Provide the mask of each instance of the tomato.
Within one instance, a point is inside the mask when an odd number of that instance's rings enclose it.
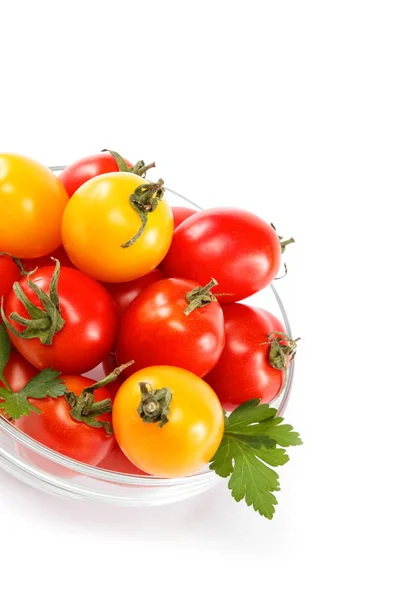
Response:
[[[226,335],[226,344],[219,361],[214,369],[207,375],[205,379],[217,394],[225,410],[230,410],[250,399],[260,398],[262,403],[271,402],[279,393],[285,380],[283,371],[276,369],[269,364],[270,345],[266,344],[268,336],[273,332],[285,332],[283,325],[274,315],[263,309],[240,304],[231,304],[223,307]]]
[[[75,419],[70,415],[71,407],[63,395],[55,399],[50,398],[40,399],[29,399],[30,403],[41,410],[41,415],[31,411],[28,416],[23,416],[16,421],[16,426],[24,433],[51,449],[78,461],[94,466],[98,465],[107,455],[111,450],[115,442],[114,434],[108,434],[103,427],[96,428]],[[69,391],[79,396],[85,388],[94,384],[94,380],[82,376],[68,375],[62,377]],[[106,387],[94,391],[94,404],[107,399],[111,396]],[[112,413],[108,412],[97,417],[95,420],[110,423]]]
[[[222,308],[209,291],[208,296],[212,301],[205,305],[196,307],[188,314],[190,294],[199,286],[196,282],[179,279],[165,279],[153,284],[139,295],[122,316],[117,341],[116,353],[119,364],[134,360],[135,364],[126,371],[127,375],[151,365],[170,365],[184,368],[202,377],[215,366],[222,352],[225,341],[224,322]],[[205,292],[198,292],[197,298],[204,297]]]
[[[126,282],[140,277],[148,273],[160,263],[166,254],[171,242],[173,230],[173,221],[171,209],[165,200],[157,200],[156,195],[162,194],[162,183],[150,184],[144,179],[132,173],[120,172],[102,175],[90,180],[80,187],[70,200],[64,213],[62,225],[62,234],[63,244],[73,264],[83,272],[98,280],[110,283]],[[144,202],[145,209],[140,209],[141,217],[131,202],[134,197],[138,203]],[[149,206],[152,201],[156,204],[154,210]]]
[[[108,455],[98,466],[98,467],[109,471],[132,475],[146,475],[148,474],[141,470],[132,463],[125,455],[121,450],[116,442],[111,451]]]
[[[110,284],[106,284],[105,286],[114,298],[119,316],[123,314],[133,301],[141,292],[152,284],[164,278],[164,274],[160,269],[156,268],[151,271],[147,274],[139,278],[132,281],[122,283]]]
[[[11,257],[4,255],[0,255],[0,301],[2,297],[6,301],[8,297],[12,290],[13,284],[21,278],[21,270]],[[0,316],[0,324],[2,323],[1,314]]]
[[[171,209],[173,214],[174,224],[174,229],[175,229],[184,221],[194,214],[196,214],[198,211],[195,209],[187,207],[176,206],[172,206]]]
[[[65,187],[69,197],[73,195],[79,187],[89,180],[99,175],[119,171],[118,165],[114,157],[108,152],[102,152],[97,154],[80,159],[71,164],[62,171],[59,178]],[[125,161],[128,166],[133,167],[129,161]]]
[[[24,267],[26,271],[30,272],[38,268],[46,266],[54,266],[54,259],[59,259],[61,266],[69,267],[73,268],[73,265],[65,251],[63,247],[61,246],[50,254],[45,256],[33,259],[26,259],[22,261]]]
[[[61,222],[64,209],[68,201],[68,197],[64,187],[55,175],[48,168],[33,160],[22,156],[11,154],[0,154],[0,251],[7,252],[20,258],[33,258],[46,255],[52,252],[61,245]]]
[[[7,364],[4,371],[4,377],[13,392],[19,392],[34,376],[38,374],[38,371],[16,351],[12,350]],[[4,384],[0,379],[0,388],[6,388]],[[3,414],[1,408],[0,409],[0,414]],[[0,408],[2,400],[0,397]]]
[[[126,456],[139,468],[152,475],[160,477],[177,477],[189,475],[205,467],[214,455],[221,441],[224,427],[224,416],[219,400],[211,388],[201,379],[192,373],[176,367],[164,366],[157,366],[144,369],[136,373],[124,382],[116,397],[113,409],[113,425],[117,442]],[[139,410],[146,420],[154,422],[145,422],[139,414]]]
[[[43,267],[30,276],[29,280],[47,295],[48,310],[44,313],[43,304],[36,294],[28,285],[28,277],[23,278],[20,282],[20,286],[27,299],[43,311],[31,319],[28,312],[14,291],[9,295],[5,308],[5,314],[8,320],[6,324],[12,343],[25,358],[40,370],[49,367],[69,374],[82,373],[96,367],[114,347],[117,327],[117,317],[115,304],[112,298],[102,285],[76,270],[65,267],[60,267],[58,285],[54,282],[57,278],[57,267]],[[49,293],[52,282],[58,289],[58,298],[49,299]],[[13,312],[28,320],[24,325],[10,317]],[[34,337],[29,338],[29,330]]]
[[[175,231],[170,249],[163,263],[163,269],[167,277],[179,277],[196,280],[203,285],[213,276],[218,282],[219,302],[224,303],[231,303],[249,296],[267,286],[274,278],[279,270],[281,258],[281,248],[280,241],[274,229],[257,216],[241,209],[227,208],[219,208],[202,211],[183,222]]]

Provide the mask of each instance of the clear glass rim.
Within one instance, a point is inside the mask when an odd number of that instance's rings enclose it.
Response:
[[[82,475],[114,483],[127,484],[137,484],[151,486],[172,486],[189,481],[194,478],[198,481],[205,480],[215,474],[207,467],[194,474],[179,478],[160,478],[149,476],[133,475],[110,471],[85,464],[58,453],[43,445],[22,432],[0,415],[0,429],[7,433],[17,442],[42,457]],[[285,386],[277,399],[281,398],[278,411],[281,416],[287,407],[293,383],[294,369],[294,359],[289,364]],[[292,338],[292,333],[289,320],[281,299],[274,285],[270,283],[270,286],[281,312],[287,334]],[[176,196],[200,210],[203,208],[175,191],[166,188],[167,191]],[[53,171],[62,171],[66,166],[48,167]]]

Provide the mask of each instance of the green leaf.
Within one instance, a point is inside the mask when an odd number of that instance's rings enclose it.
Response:
[[[269,519],[273,517],[277,500],[274,493],[280,489],[278,474],[267,465],[274,467],[285,465],[289,459],[285,449],[276,446],[283,446],[298,445],[302,443],[299,436],[290,425],[281,425],[283,418],[277,416],[277,411],[266,404],[260,405],[259,399],[253,399],[236,408],[229,417],[225,416],[225,429],[223,439],[209,467],[222,477],[230,477],[228,485],[233,497],[237,502],[243,500],[263,516]]]
[[[58,379],[60,372],[47,368],[32,378],[19,393],[15,393],[8,389],[0,388],[0,399],[4,400],[0,405],[3,412],[11,418],[16,420],[32,411],[40,414],[42,411],[30,403],[28,398],[43,399],[47,397],[56,398],[64,395],[67,389],[63,381]]]
[[[67,390],[66,386],[62,380],[58,379],[60,372],[47,368],[34,377],[26,384],[21,393],[28,397],[39,399],[48,397],[52,398],[56,398],[64,395]]]
[[[4,382],[4,371],[6,366],[7,366],[11,351],[11,345],[10,341],[5,325],[1,323],[0,328],[0,379]]]
[[[16,420],[24,415],[28,416],[31,411],[41,414],[41,410],[34,406],[28,401],[26,396],[22,393],[16,393],[0,388],[0,398],[3,398],[5,401],[0,404],[1,409],[11,418]]]

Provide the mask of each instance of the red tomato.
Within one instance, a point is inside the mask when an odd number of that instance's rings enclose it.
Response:
[[[61,266],[74,268],[74,266],[67,255],[63,246],[61,246],[50,254],[39,258],[33,259],[24,259],[22,262],[25,270],[29,272],[41,267],[48,266],[54,266],[54,259],[59,259]]]
[[[115,442],[114,434],[108,434],[103,427],[96,428],[74,419],[70,414],[71,408],[65,397],[61,396],[55,399],[50,398],[40,399],[29,399],[30,403],[41,410],[41,415],[31,411],[28,416],[24,416],[17,420],[16,425],[23,432],[42,444],[53,450],[78,461],[94,466],[98,465],[107,455],[111,450]],[[95,383],[95,381],[82,376],[71,375],[62,377],[68,389],[78,397],[85,388]],[[110,398],[109,391],[104,387],[94,391],[94,403]],[[96,421],[111,422],[111,411],[103,415],[97,417]]]
[[[223,307],[226,335],[226,343],[220,359],[215,367],[205,378],[206,382],[214,389],[224,409],[229,411],[250,399],[260,398],[262,403],[270,402],[280,393],[284,380],[284,372],[273,368],[268,362],[270,347],[266,342],[269,334],[275,331],[284,332],[283,326],[277,318],[266,310],[252,307],[241,304],[231,304]]]
[[[46,315],[43,311],[43,305],[34,291],[28,287],[28,277],[23,278],[20,282],[22,290],[32,304],[42,309],[42,315],[37,315],[35,323],[30,317],[28,311],[13,291],[9,296],[5,308],[5,313],[9,322],[7,326],[11,341],[20,353],[35,366],[40,369],[51,367],[64,373],[80,373],[88,371],[100,363],[113,348],[116,336],[117,324],[117,317],[115,304],[111,296],[100,283],[74,269],[61,266],[58,287],[59,310],[53,305]],[[29,279],[48,295],[55,271],[54,267],[43,267],[35,272]],[[29,327],[34,329],[35,337],[28,339],[18,337],[15,332],[26,332],[28,328],[10,317],[12,311],[29,320]],[[49,336],[55,322],[59,326],[51,340]],[[43,330],[43,322],[47,328]]]
[[[88,180],[105,173],[118,172],[119,170],[117,163],[114,157],[107,152],[103,152],[76,161],[61,172],[59,178],[63,184],[70,198],[79,187]],[[131,163],[126,160],[127,167],[132,167]]]
[[[134,280],[128,282],[112,284],[105,284],[105,286],[114,298],[117,308],[119,318],[141,292],[152,284],[164,278],[164,274],[159,268],[155,268],[147,274]]]
[[[106,470],[125,474],[136,475],[146,475],[148,474],[141,470],[132,463],[125,455],[122,451],[117,443],[115,443],[114,447],[108,455],[98,466],[98,467]]]
[[[19,392],[34,376],[38,374],[38,371],[16,351],[12,350],[7,364],[4,371],[4,376],[10,387],[13,392]],[[1,380],[0,383],[0,388],[4,388],[6,387]],[[0,397],[0,408],[2,401]],[[2,414],[1,407],[0,409],[0,414]]]
[[[180,277],[197,281],[204,286],[213,276],[218,282],[218,298],[221,303],[231,303],[250,296],[268,285],[278,273],[281,259],[281,245],[278,236],[273,228],[257,216],[244,210],[231,208],[218,208],[199,212],[182,223],[175,231],[170,249],[162,265],[167,277]]]
[[[117,341],[116,353],[119,364],[134,360],[135,364],[124,372],[129,375],[145,367],[156,365],[167,365],[181,367],[202,377],[214,367],[222,352],[225,343],[224,322],[222,310],[218,302],[214,300],[204,306],[197,307],[188,314],[184,314],[188,307],[187,295],[199,286],[193,281],[177,279],[164,279],[152,285],[141,293],[122,316]]]
[[[194,214],[196,214],[198,211],[195,209],[187,207],[175,206],[171,206],[172,214],[173,212],[174,225],[174,229],[175,229],[184,221]]]
[[[15,281],[19,281],[21,277],[21,272],[19,268],[12,258],[6,255],[0,255],[0,301],[3,296],[5,302],[9,295],[12,290],[13,285]],[[0,314],[0,324],[2,323],[2,319]]]

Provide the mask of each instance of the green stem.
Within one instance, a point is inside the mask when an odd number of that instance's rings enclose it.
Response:
[[[133,245],[141,236],[147,224],[148,218],[148,214],[152,212],[157,208],[159,201],[163,200],[164,196],[164,181],[160,178],[157,183],[152,183],[148,182],[137,187],[134,193],[130,197],[129,201],[131,206],[137,213],[141,221],[141,226],[138,232],[132,238],[122,245],[122,248],[126,249]]]
[[[194,310],[202,307],[208,305],[208,304],[217,300],[216,296],[211,293],[211,289],[218,284],[216,280],[213,277],[210,282],[204,287],[199,286],[195,288],[191,291],[186,294],[186,299],[188,306],[183,313],[186,315],[190,315]]]
[[[101,152],[107,152],[112,155],[116,162],[120,172],[127,172],[135,174],[141,176],[145,175],[149,169],[156,167],[155,161],[148,165],[145,165],[145,162],[143,160],[139,160],[133,167],[129,167],[126,162],[120,154],[111,150],[105,149]]]
[[[140,382],[139,385],[141,393],[141,401],[138,408],[138,413],[144,423],[158,423],[160,428],[164,426],[169,421],[168,417],[170,412],[170,406],[172,399],[172,393],[169,388],[153,389],[149,383],[145,382]]]
[[[22,263],[19,259],[12,255],[6,252],[0,252],[0,256],[7,256],[13,260],[14,262],[18,267],[21,273],[21,276],[24,277],[28,275],[28,271],[25,270]]]

